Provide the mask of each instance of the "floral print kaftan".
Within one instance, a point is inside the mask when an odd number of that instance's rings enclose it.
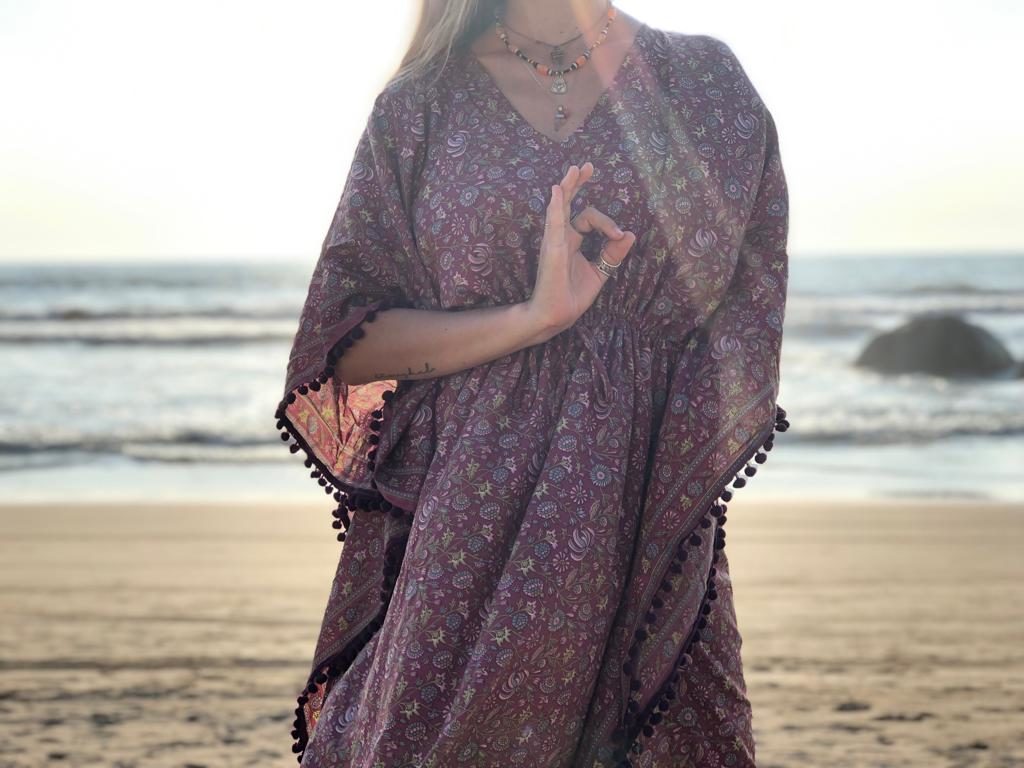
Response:
[[[786,294],[788,201],[775,123],[731,49],[716,38],[643,25],[609,88],[578,130],[559,143],[530,126],[468,50],[449,57],[439,78],[388,84],[375,100],[312,279],[289,362],[277,426],[334,503],[334,526],[343,542],[309,678],[298,697],[294,735],[297,759],[306,768],[697,766],[753,766],[755,747],[724,543],[727,503],[755,472],[788,422],[778,401],[780,351]],[[533,287],[550,188],[570,166],[590,160],[596,171],[572,203],[572,215],[592,204],[638,237],[622,266],[575,325],[547,341],[450,375],[347,385],[333,367],[379,313],[393,307],[454,311],[526,301]],[[587,238],[583,253],[594,259],[601,238]]]

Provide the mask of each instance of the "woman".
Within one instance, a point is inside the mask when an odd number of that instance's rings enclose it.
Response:
[[[724,543],[727,501],[765,459],[775,433],[789,426],[777,399],[787,272],[787,195],[774,122],[730,49],[716,38],[654,29],[601,0],[450,0],[425,3],[420,27],[400,70],[376,98],[311,282],[289,363],[277,426],[337,505],[334,526],[344,542],[307,684],[297,699],[294,749],[302,766],[375,768],[379,766],[753,766],[754,744]]]

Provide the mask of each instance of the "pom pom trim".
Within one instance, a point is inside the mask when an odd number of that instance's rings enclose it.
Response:
[[[385,549],[384,583],[380,594],[381,604],[376,615],[337,653],[329,657],[310,673],[306,685],[296,699],[297,705],[291,734],[294,741],[292,750],[300,764],[309,740],[304,709],[310,695],[323,688],[322,696],[326,697],[328,684],[344,675],[358,655],[384,623],[404,556],[408,538],[408,533],[389,539]]]
[[[395,391],[387,390],[382,393],[380,406],[371,413],[369,444],[366,460],[371,479],[371,489],[360,488],[339,480],[319,458],[288,417],[286,407],[296,400],[295,392],[304,395],[317,390],[334,376],[337,361],[354,342],[366,334],[362,324],[374,321],[379,312],[404,303],[391,297],[381,300],[329,348],[321,372],[313,379],[297,386],[282,398],[275,413],[276,426],[281,432],[281,438],[292,453],[304,452],[304,465],[311,469],[310,476],[338,503],[332,514],[338,541],[344,542],[356,510],[375,511],[412,522],[414,512],[386,498],[377,487],[373,475],[381,431]],[[292,750],[300,764],[309,739],[304,708],[311,695],[320,691],[326,696],[328,686],[346,672],[360,652],[370,641],[384,622],[404,556],[408,532],[389,539],[386,547],[383,585],[380,594],[381,605],[376,615],[341,649],[313,668],[296,700],[295,717],[291,734],[293,741]]]
[[[678,681],[692,661],[695,644],[705,638],[702,632],[708,624],[708,616],[717,597],[715,577],[717,573],[716,564],[725,545],[726,502],[732,499],[732,491],[725,487],[731,481],[734,489],[746,486],[746,477],[752,477],[758,470],[748,462],[752,459],[762,465],[773,445],[776,432],[785,432],[789,427],[786,411],[777,403],[775,420],[767,435],[756,448],[736,461],[725,475],[727,479],[692,534],[681,539],[674,559],[666,569],[672,574],[680,573],[687,556],[687,545],[698,546],[705,540],[697,530],[710,528],[714,518],[718,519],[711,564],[707,576],[705,592],[698,610],[696,619],[676,658],[673,674],[661,684],[646,706],[641,709],[638,693],[642,687],[641,681],[634,676],[635,668],[634,660],[639,656],[639,645],[650,633],[649,629],[637,629],[628,652],[629,661],[623,664],[624,680],[630,696],[621,714],[620,725],[612,732],[613,755],[617,768],[634,768],[633,758],[643,753],[645,739],[650,739],[677,694]],[[640,612],[644,622],[651,628],[657,621],[659,608],[664,605],[664,599],[655,594],[647,611]],[[668,573],[660,584],[659,591],[669,593],[673,589]]]

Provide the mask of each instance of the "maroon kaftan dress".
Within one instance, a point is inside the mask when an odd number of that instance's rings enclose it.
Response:
[[[787,195],[774,122],[728,45],[710,36],[681,34],[643,25],[609,88],[578,131],[560,143],[525,122],[478,61],[466,52],[451,57],[437,83],[389,84],[375,102],[317,266],[292,350],[277,425],[337,504],[335,525],[343,544],[309,679],[297,702],[294,752],[307,768],[685,766],[752,766],[754,745],[724,543],[725,504],[765,458],[775,433],[789,426],[776,398],[787,278]],[[379,311],[394,306],[453,311],[526,300],[533,288],[549,190],[571,164],[590,160],[597,170],[573,202],[572,215],[591,203],[639,236],[623,266],[575,325],[550,340],[451,375],[349,386],[336,378],[333,365]],[[583,252],[593,259],[601,238],[588,239]]]

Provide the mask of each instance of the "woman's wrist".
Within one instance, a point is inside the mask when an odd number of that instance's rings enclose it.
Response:
[[[547,317],[538,311],[530,300],[526,300],[510,306],[515,320],[520,325],[529,340],[529,345],[543,343],[559,333],[564,329],[551,324]]]

